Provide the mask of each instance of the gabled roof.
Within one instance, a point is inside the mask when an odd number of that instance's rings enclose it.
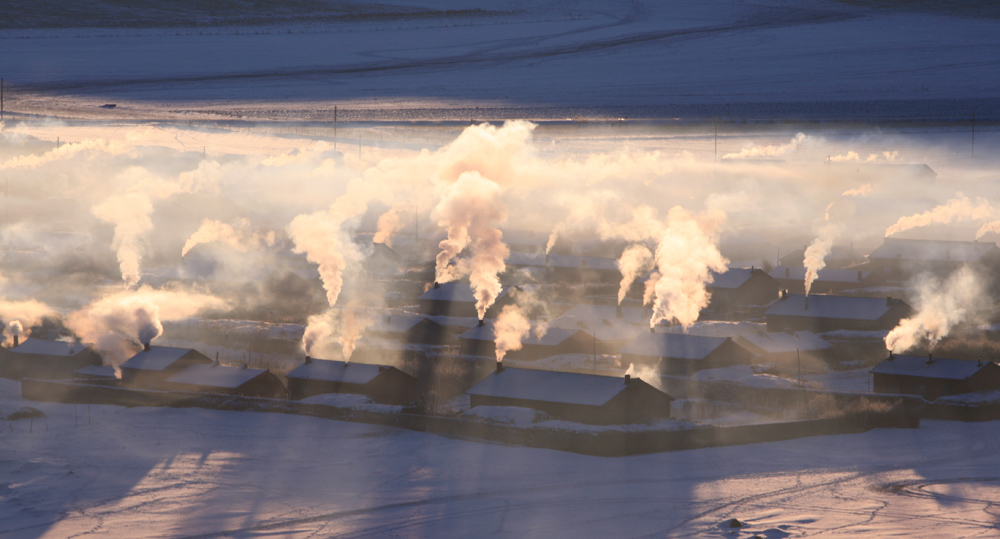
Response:
[[[369,326],[368,330],[371,331],[389,333],[405,333],[425,320],[427,320],[426,317],[407,314],[402,314],[395,313],[388,315],[380,316]],[[438,326],[437,322],[427,321]]]
[[[505,263],[514,266],[525,266],[559,268],[569,268],[592,269],[612,271],[619,271],[618,261],[609,258],[553,254],[511,252]]]
[[[802,294],[789,294],[787,297],[776,302],[764,314],[768,316],[791,316],[815,318],[826,318],[852,320],[878,320],[896,306],[910,307],[900,299],[869,298],[861,297],[825,295],[819,294],[810,294],[807,301],[806,296]]]
[[[287,378],[294,378],[362,385],[369,383],[391,367],[379,365],[356,363],[350,363],[334,360],[313,359],[311,363],[304,364],[294,369],[287,374]]]
[[[550,233],[541,231],[513,229],[502,230],[502,240],[505,244],[512,245],[534,246],[540,248],[544,248],[547,244]]]
[[[87,349],[86,345],[78,342],[55,341],[38,339],[27,339],[19,345],[10,349],[9,352],[20,354],[46,355],[55,356],[73,356],[82,352]]]
[[[652,357],[697,360],[704,359],[729,339],[724,338],[710,337],[673,333],[652,332],[645,331],[639,335],[619,351],[622,354],[646,356]]]
[[[581,310],[577,310],[575,314],[572,310],[559,317],[548,322],[550,331],[556,328],[561,328],[569,330],[581,330],[587,332],[596,333],[596,339],[604,341],[616,341],[631,340],[644,330],[634,324],[629,323],[614,316],[614,307],[611,307],[611,318],[596,318]],[[582,322],[587,328],[581,327]]]
[[[988,253],[998,250],[996,243],[990,242],[968,241],[932,240],[889,238],[885,238],[884,243],[873,251],[869,256],[869,260],[893,260],[897,259],[908,260],[937,261],[970,262],[978,261]]]
[[[169,382],[211,387],[235,389],[268,371],[264,369],[255,369],[207,364],[192,365],[169,377],[164,381]]]
[[[522,340],[522,344],[530,345],[549,346],[558,346],[581,331],[580,329],[565,329],[556,327],[554,328],[549,328],[541,338],[536,337],[534,329]],[[484,325],[475,327],[459,335],[459,339],[467,340],[490,341],[495,341],[494,321],[485,321]]]
[[[837,282],[849,284],[856,284],[871,275],[872,272],[868,271],[845,269],[833,269],[825,268],[817,272],[817,281],[833,282]],[[803,267],[777,266],[770,273],[771,277],[777,279],[792,279],[800,281],[804,281],[807,269]]]
[[[476,299],[470,283],[452,282],[449,283],[441,283],[431,287],[430,289],[419,297],[420,300],[443,301],[461,303],[475,303]],[[504,288],[497,298],[499,299],[505,296],[510,289]]]
[[[790,353],[799,350],[803,352],[830,349],[830,343],[813,333],[806,331],[798,331],[796,332],[778,332],[772,333],[758,332],[737,336],[734,340],[739,344],[749,343],[751,351],[759,350],[763,353],[769,354]]]
[[[947,358],[933,358],[933,363],[928,363],[928,357],[905,355],[898,355],[885,360],[869,371],[874,374],[911,376],[915,377],[956,380],[965,380],[991,365],[991,362],[979,362],[971,360],[967,360]]]
[[[605,404],[628,387],[623,378],[586,374],[524,369],[506,367],[499,373],[494,372],[466,392],[472,395],[591,406],[600,406]],[[645,383],[634,378],[630,383]]]
[[[604,319],[613,324],[637,325],[646,328],[649,324],[649,310],[637,307],[621,307],[622,317],[618,318],[618,307],[609,305],[600,305],[578,304],[565,311],[560,318],[569,317],[583,321],[592,328],[605,325]],[[559,326],[563,328],[572,326]]]
[[[121,365],[121,368],[156,371],[161,371],[167,368],[183,356],[195,350],[188,348],[182,348],[159,346],[150,346],[150,349],[141,351]]]
[[[74,371],[75,374],[94,377],[111,378],[116,378],[114,367],[101,365],[88,365]]]

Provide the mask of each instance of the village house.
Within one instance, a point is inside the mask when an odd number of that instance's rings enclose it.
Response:
[[[817,277],[811,285],[811,292],[819,294],[836,294],[846,291],[878,286],[884,283],[885,279],[876,272],[857,269],[833,269],[825,268],[817,272]],[[791,293],[804,293],[804,288],[806,269],[802,267],[778,266],[769,273],[778,283],[780,288]]]
[[[627,375],[623,378],[597,375],[505,367],[499,362],[496,370],[469,390],[470,407],[493,406],[520,407],[533,409],[544,413],[553,419],[593,424],[627,424],[670,417],[670,407],[674,398],[637,378]]]
[[[572,330],[583,330],[596,338],[596,348],[598,354],[614,354],[648,327],[648,317],[643,321],[643,309],[635,308],[623,308],[619,306],[589,305],[575,305],[560,316],[547,322],[549,328],[560,328]]]
[[[184,391],[283,399],[287,398],[287,391],[278,377],[265,369],[256,369],[248,368],[244,365],[239,367],[219,365],[216,361],[210,364],[194,364],[163,380],[161,387],[166,390]]]
[[[444,344],[451,339],[451,335],[446,327],[434,321],[422,316],[399,313],[394,313],[377,317],[365,331],[365,336],[379,338],[396,340],[401,342],[417,344],[440,345]]]
[[[617,282],[621,277],[617,260],[608,258],[538,253],[522,253],[512,252],[506,260],[506,264],[508,268],[507,275],[513,275],[515,271],[522,270],[528,271],[537,281],[576,283],[592,283]]]
[[[342,393],[365,395],[376,402],[387,404],[408,404],[416,399],[418,390],[418,382],[416,378],[392,366],[319,359],[313,359],[307,356],[304,363],[287,374],[289,399],[298,400],[319,394]]]
[[[167,378],[193,365],[200,364],[211,364],[212,360],[194,349],[160,346],[152,346],[146,342],[143,350],[134,355],[120,366],[122,383],[127,386],[148,389],[161,389],[162,382]]]
[[[893,329],[902,319],[911,315],[912,308],[902,300],[889,297],[885,298],[875,298],[810,294],[808,297],[800,294],[783,294],[783,298],[765,311],[768,332],[795,331],[809,331],[817,333],[838,330],[869,331],[885,331]]]
[[[904,239],[891,237],[885,239],[883,244],[869,254],[870,269],[887,280],[892,281],[904,280],[919,272],[931,272],[941,275],[947,275],[963,266],[970,265],[994,271],[1000,267],[1000,248],[992,242],[939,240]]]
[[[647,331],[642,333],[620,350],[623,364],[646,365],[658,367],[660,374],[688,376],[700,370],[725,367],[752,363],[752,354],[729,338],[709,337],[677,333]]]
[[[463,317],[469,317],[478,318],[478,312],[476,308],[476,297],[470,284],[457,282],[435,283],[428,290],[419,297],[420,314],[436,316]],[[510,304],[513,300],[508,293],[510,288],[504,288],[494,303],[486,312],[486,318],[495,318],[504,305]]]
[[[0,351],[0,376],[11,379],[33,378],[38,379],[60,379],[73,378],[75,370],[89,366],[100,366],[102,362],[101,357],[88,346],[78,342],[54,341],[30,338],[20,343],[15,336],[14,344],[11,348]]]
[[[735,342],[756,356],[754,362],[760,364],[768,364],[785,374],[810,373],[822,373],[828,371],[826,359],[832,347],[830,343],[813,333],[805,331],[767,333],[762,331],[734,337]]]
[[[508,352],[506,358],[530,361],[557,355],[582,353],[591,354],[596,352],[596,343],[592,334],[588,334],[580,329],[550,328],[539,338],[533,330],[522,339],[522,349]],[[459,335],[461,354],[488,357],[494,357],[496,353],[494,323],[490,321],[471,329]]]
[[[995,362],[945,358],[936,358],[932,356],[895,355],[890,353],[889,357],[870,370],[873,380],[873,391],[877,393],[904,394],[918,395],[933,401],[939,397],[957,394],[1000,389],[1000,367]]]
[[[711,295],[709,306],[703,310],[702,316],[707,318],[724,317],[743,311],[752,306],[764,306],[774,301],[778,297],[779,285],[774,279],[760,268],[730,268],[721,273],[711,271],[711,282],[705,284]]]

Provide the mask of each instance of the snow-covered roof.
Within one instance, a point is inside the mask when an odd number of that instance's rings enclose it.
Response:
[[[383,332],[388,333],[404,333],[410,330],[425,319],[425,317],[407,314],[398,314],[394,313],[390,315],[379,316],[369,327],[369,331]]]
[[[567,329],[556,327],[550,327],[542,337],[538,338],[533,329],[522,341],[523,344],[546,346],[557,346],[581,331],[580,329]],[[495,337],[494,329],[495,321],[485,321],[484,325],[475,327],[459,335],[459,339],[467,340],[494,341]]]
[[[77,342],[55,341],[36,339],[27,339],[17,346],[10,349],[10,352],[22,354],[44,355],[57,356],[72,356],[83,352],[87,348],[84,344]]]
[[[846,269],[833,269],[825,268],[817,272],[817,281],[849,283],[858,283],[872,274],[870,271],[866,271]],[[806,268],[802,267],[777,266],[770,272],[770,276],[776,279],[792,279],[800,281],[804,281]]]
[[[778,332],[772,333],[760,332],[742,335],[733,339],[739,344],[749,343],[752,351],[754,347],[764,353],[770,354],[789,353],[797,350],[806,351],[812,351],[829,349],[831,345],[816,334],[806,331],[799,331],[795,332]]]
[[[234,389],[267,372],[265,369],[242,368],[209,364],[197,364],[190,366],[167,378],[165,382]]]
[[[878,320],[897,305],[907,305],[898,299],[873,298],[811,294],[807,297],[802,294],[789,294],[786,298],[775,302],[764,314],[768,316],[795,316],[817,318],[848,319],[853,320]]]
[[[112,378],[116,378],[114,367],[101,365],[88,365],[77,370],[73,373],[81,375],[95,377]]]
[[[462,303],[476,303],[476,298],[471,286],[469,283],[453,282],[448,283],[441,283],[432,287],[418,298],[421,300],[444,301]],[[505,288],[498,296],[497,299],[503,297],[508,293],[509,289]]]
[[[725,342],[725,338],[710,337],[682,334],[657,332],[655,333],[644,331],[619,351],[622,354],[669,358],[697,360],[705,358]]]
[[[466,392],[473,395],[581,405],[600,406],[608,402],[627,387],[624,378],[586,374],[524,369],[506,367],[499,373],[494,372]]]
[[[607,305],[600,305],[578,304],[565,311],[562,316],[570,316],[584,321],[591,326],[603,324],[603,320],[607,320],[613,323],[617,321],[632,324],[640,325],[644,327],[648,326],[649,320],[649,310],[643,308],[633,307],[621,307],[622,318],[617,318],[618,307]]]
[[[584,256],[534,253],[511,252],[506,261],[507,265],[564,268],[576,268],[618,271],[618,264],[616,260],[608,258]]]
[[[872,260],[893,260],[897,259],[908,260],[941,261],[970,262],[978,261],[989,252],[997,249],[997,245],[992,242],[937,240],[907,239],[895,238],[885,238],[884,243],[873,251],[868,258]]]
[[[928,378],[959,380],[965,380],[990,365],[990,362],[979,362],[972,360],[967,360],[948,358],[933,358],[933,362],[928,363],[928,357],[907,355],[896,355],[885,360],[869,371],[874,374],[898,375]]]
[[[150,346],[150,349],[141,351],[122,364],[120,368],[125,368],[142,370],[161,371],[167,368],[176,361],[186,354],[194,350],[189,348],[182,348],[159,346]]]
[[[711,271],[712,282],[706,284],[707,288],[726,289],[737,289],[750,279],[754,270],[750,268],[730,268],[720,274],[719,272]]]
[[[301,365],[287,374],[287,378],[294,378],[362,385],[370,382],[376,378],[383,372],[391,367],[377,365],[357,363],[350,363],[334,360],[313,359],[311,363]]]
[[[599,318],[595,320],[591,317],[580,316],[568,313],[549,321],[549,331],[558,328],[570,330],[580,330],[595,333],[598,340],[607,341],[614,341],[631,340],[643,331],[639,326],[615,318],[612,307],[612,316],[608,318]],[[581,323],[585,324],[586,328],[581,327]]]

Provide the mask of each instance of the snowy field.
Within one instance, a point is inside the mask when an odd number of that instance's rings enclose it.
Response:
[[[341,120],[643,118],[823,118],[898,119],[902,117],[968,118],[975,109],[981,119],[1000,117],[1000,30],[1000,11],[994,3],[923,3],[916,7],[890,2],[689,1],[664,3],[640,1],[515,2],[435,0],[400,0],[387,4],[312,1],[300,4],[306,15],[265,2],[256,7],[167,3],[163,9],[142,11],[103,1],[39,3],[17,0],[0,26],[0,72],[8,86],[8,111],[96,118],[197,118],[331,120],[334,106],[340,106]],[[97,108],[104,103],[117,103],[115,110]]]
[[[396,429],[294,416],[185,409],[159,409],[31,403],[20,400],[17,383],[0,379],[0,409],[5,415],[26,404],[44,410],[48,419],[18,420],[0,430],[0,536],[7,538],[124,537],[671,537],[995,537],[998,530],[1000,422],[978,424],[926,421],[916,430],[876,430],[862,434],[809,438],[786,442],[619,458],[604,458],[460,440]],[[727,527],[732,517],[746,524],[741,529]]]

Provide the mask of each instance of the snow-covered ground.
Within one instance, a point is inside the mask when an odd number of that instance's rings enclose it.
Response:
[[[785,442],[617,458],[604,458],[454,439],[391,428],[296,416],[185,409],[68,405],[21,401],[16,383],[0,379],[0,409],[5,415],[24,405],[44,410],[48,419],[14,421],[0,430],[0,533],[4,538],[125,537],[579,537],[924,537],[994,537],[1000,524],[994,508],[1000,501],[1000,483],[995,464],[1000,451],[1000,422],[970,423],[926,421],[916,430],[876,430],[861,434],[809,438]],[[727,527],[733,517],[747,525],[739,530]]]

